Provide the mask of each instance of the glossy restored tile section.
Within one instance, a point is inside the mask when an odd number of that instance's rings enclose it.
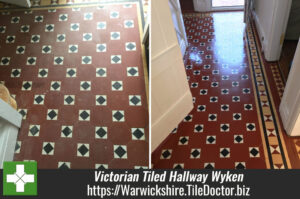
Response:
[[[194,100],[194,108],[191,112],[183,121],[155,151],[152,155],[153,168],[230,168],[267,168],[267,163],[265,155],[264,142],[259,122],[255,96],[247,53],[246,44],[244,38],[245,26],[243,22],[243,12],[227,12],[225,13],[212,13],[211,16],[205,16],[189,14],[185,15],[184,19],[189,45],[184,60],[188,79]]]
[[[137,3],[126,4],[50,9],[22,11],[1,12],[0,25],[0,78],[16,98],[20,113],[24,116],[18,139],[15,157],[15,161],[36,160],[39,168],[136,168],[148,166],[148,114],[138,18]]]
[[[259,37],[254,25],[253,21],[250,28],[248,28],[247,35],[249,39],[250,47],[252,56],[254,59],[253,63],[255,70],[255,76],[257,80],[256,84],[260,87],[261,96],[259,100],[263,106],[264,121],[267,129],[267,133],[269,142],[270,143],[269,148],[272,153],[269,159],[273,161],[274,168],[291,168],[295,169],[300,168],[300,150],[299,152],[300,147],[299,138],[297,137],[291,137],[287,135],[283,127],[280,117],[279,111],[279,107],[281,99],[284,89],[284,82],[283,77],[280,73],[279,64],[276,62],[266,62],[261,51],[259,51],[261,45],[259,41]],[[262,85],[266,86],[262,89]]]

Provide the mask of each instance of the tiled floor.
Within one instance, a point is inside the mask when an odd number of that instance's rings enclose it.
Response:
[[[243,21],[243,12],[220,12],[210,14],[185,14],[184,20],[189,44],[184,60],[188,79],[194,100],[194,108],[191,112],[183,121],[152,154],[152,160],[153,168],[224,168],[231,169],[236,168],[240,169],[247,168],[299,168],[299,159],[295,155],[296,148],[294,144],[291,145],[292,139],[287,137],[283,131],[278,114],[278,101],[274,104],[273,94],[278,96],[277,84],[272,84],[272,91],[267,87],[271,77],[270,71],[265,71],[265,67],[268,63],[263,62],[258,49],[255,28],[250,26],[246,30]]]
[[[15,160],[37,160],[39,168],[136,168],[148,166],[148,114],[142,53],[140,38],[140,23],[138,7],[138,3],[113,4],[65,7],[54,9],[38,9],[1,12],[0,25],[0,78],[15,97],[24,119],[19,134],[16,149]]]
[[[68,5],[77,4],[92,3],[96,3],[103,2],[103,0],[30,0],[32,7],[36,7],[54,5],[65,5],[70,4]],[[144,0],[142,1],[144,14],[145,20],[149,12],[148,11],[149,2],[148,0]],[[5,3],[0,2],[0,9],[2,8],[6,8],[17,7],[17,6]],[[127,0],[116,0],[116,2],[125,1]],[[110,0],[108,1],[112,2],[115,0]],[[106,2],[108,2],[107,0]]]

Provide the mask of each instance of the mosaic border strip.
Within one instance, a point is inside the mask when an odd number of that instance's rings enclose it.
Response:
[[[272,64],[271,67],[271,69],[274,81],[275,82],[277,91],[280,99],[284,96],[283,95],[285,84],[282,78],[281,73],[279,70],[279,68],[278,64]]]
[[[275,94],[278,94],[280,100],[282,99],[286,83],[286,80],[285,80],[282,72],[278,63],[277,63],[272,64],[270,68],[271,68],[272,76],[275,83],[275,86],[277,90],[277,93]],[[296,137],[294,137],[292,142],[294,145],[295,149],[297,152],[297,156],[300,161],[300,139]]]
[[[249,55],[251,58],[251,65],[254,76],[253,77],[255,81],[260,112],[263,123],[262,123],[265,136],[270,165],[271,169],[285,169],[290,168],[290,163],[287,154],[284,141],[282,138],[282,131],[280,125],[278,125],[278,117],[276,112],[277,111],[273,109],[274,105],[270,89],[268,85],[269,85],[265,70],[264,69],[264,62],[263,64],[261,53],[258,47],[257,38],[254,27],[252,22],[247,28],[246,34],[247,38],[247,43],[250,54]]]

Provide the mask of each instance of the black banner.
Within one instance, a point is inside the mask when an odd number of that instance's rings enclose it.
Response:
[[[45,199],[50,198],[81,198],[156,198],[234,198],[253,198],[257,199],[264,198],[285,198],[289,199],[294,198],[299,198],[299,190],[300,170],[247,170],[243,171],[237,170],[144,170],[82,170],[38,170],[37,179],[37,183],[38,196],[3,196],[3,182],[1,179],[0,198],[41,198]],[[3,180],[3,171],[1,170],[1,176]]]

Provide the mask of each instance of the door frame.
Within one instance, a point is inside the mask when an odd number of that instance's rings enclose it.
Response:
[[[279,1],[275,1],[275,12],[273,15],[271,37],[270,41],[271,41],[270,45],[272,50],[271,51],[271,57],[275,56],[274,57],[274,60],[278,61],[280,58],[283,45],[286,32],[292,4],[292,0],[286,0],[282,2],[286,2],[286,6],[280,6]],[[279,46],[278,43],[278,38],[279,40]]]
[[[277,61],[280,59],[281,53],[282,48],[287,28],[288,21],[290,14],[292,2],[292,0],[288,0],[282,1],[278,0],[274,0],[274,5],[270,14],[272,14],[271,25],[271,27],[268,35],[263,35],[266,34],[263,30],[263,28],[255,11],[256,10],[252,11],[260,39],[260,40],[262,44],[262,49],[264,52],[264,56],[267,61]],[[256,1],[260,1],[258,0],[253,0]],[[261,38],[264,37],[264,40]]]
[[[177,8],[180,12],[179,14],[176,10],[176,18],[177,24],[180,26],[178,27],[182,40],[178,41],[181,50],[182,56],[182,58],[185,54],[185,52],[188,46],[187,36],[186,34],[184,22],[182,16],[181,8],[179,0],[169,0],[169,5],[175,7],[173,8]],[[172,18],[174,26],[175,26],[174,21],[174,19]],[[174,27],[175,28],[175,32],[177,32],[176,28]]]
[[[283,96],[279,107],[279,110],[283,125],[288,135],[293,136],[299,136],[300,134],[299,130],[300,126],[299,127],[300,117],[300,92],[298,92],[294,98],[291,98],[291,93],[294,93],[295,87],[294,89],[295,82],[296,80],[296,84],[298,84],[297,79],[298,79],[299,69],[298,70],[299,66],[300,60],[299,62],[300,52],[300,38],[299,38],[296,52],[295,53],[293,64],[291,68],[291,70],[287,80],[286,86],[284,90]],[[286,103],[287,99],[292,99],[295,103],[291,105],[291,104]]]

